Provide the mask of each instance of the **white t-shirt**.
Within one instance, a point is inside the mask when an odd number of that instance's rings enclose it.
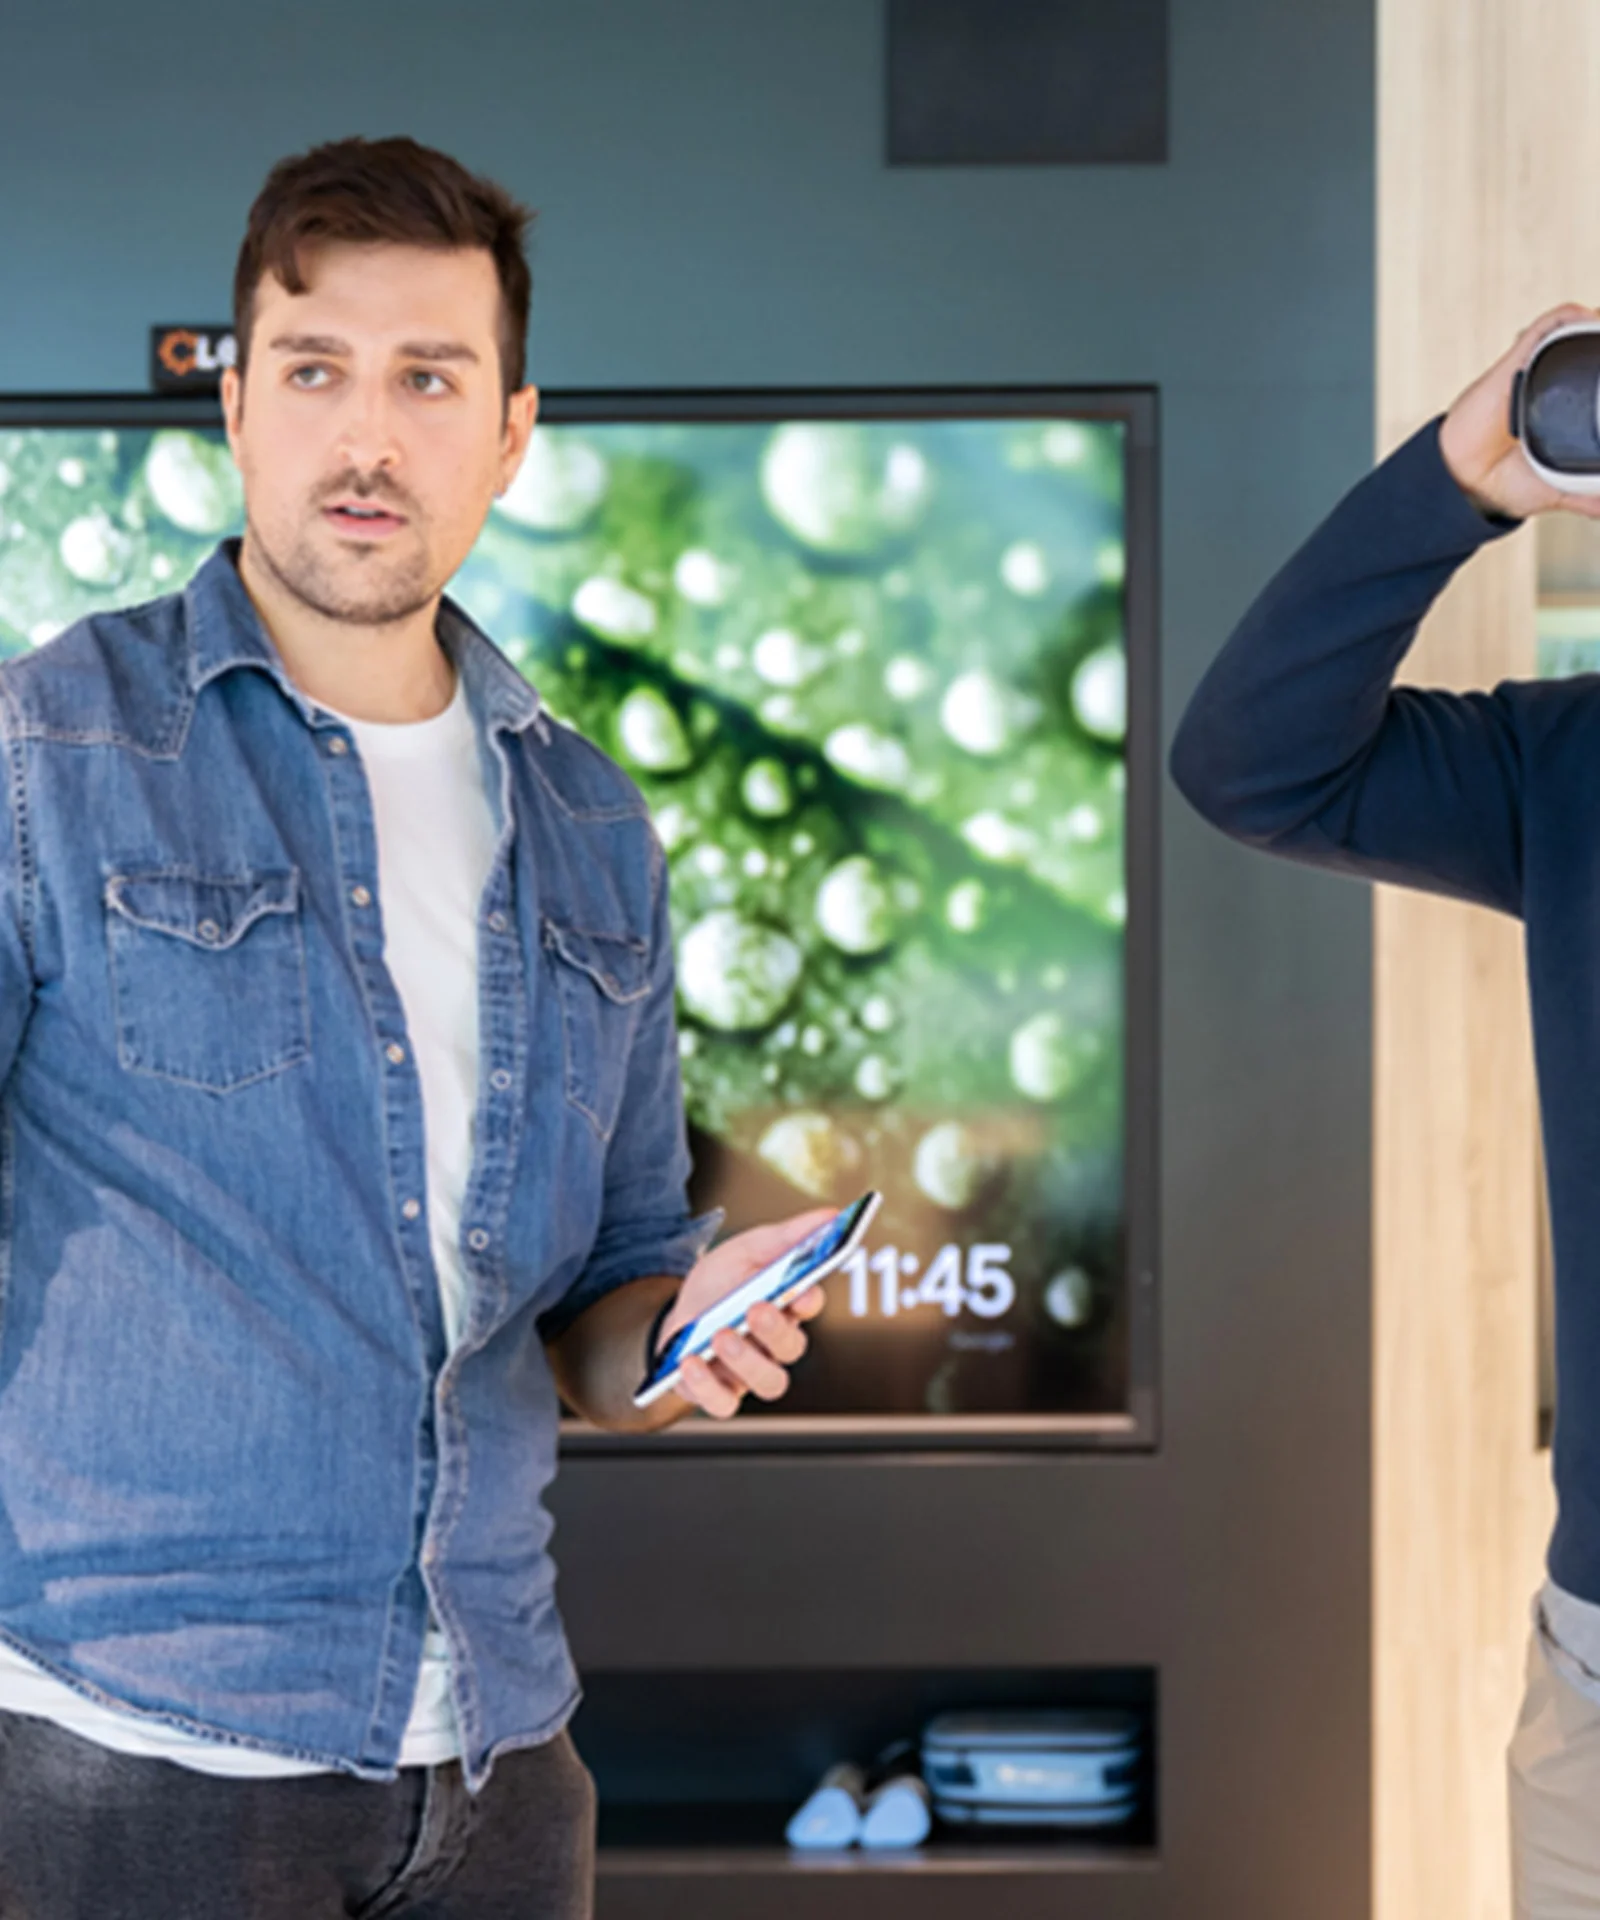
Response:
[[[446,1338],[453,1348],[469,1314],[468,1284],[459,1249],[460,1214],[471,1168],[479,1063],[477,920],[496,842],[495,814],[485,777],[478,733],[458,675],[454,698],[442,713],[426,722],[377,724],[337,715],[349,729],[366,772],[374,808],[385,960],[403,1005],[410,1048],[420,1077],[424,1111],[428,1218]],[[0,1710],[44,1717],[83,1737],[125,1753],[164,1758],[203,1772],[247,1777],[289,1777],[328,1769],[183,1733],[158,1722],[98,1705],[0,1644]],[[399,1755],[401,1765],[434,1764],[460,1754],[459,1735],[450,1692],[450,1657],[446,1639],[430,1617],[417,1690]]]

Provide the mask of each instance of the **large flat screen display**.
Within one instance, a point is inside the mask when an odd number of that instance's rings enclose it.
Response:
[[[670,862],[682,1068],[699,1206],[723,1205],[734,1228],[878,1187],[885,1197],[867,1246],[827,1283],[828,1303],[785,1401],[724,1424],[695,1420],[650,1445],[951,1443],[1148,1444],[1154,1434],[1154,401],[1148,392],[549,395],[526,462],[449,589],[539,689],[551,712],[611,753],[642,787]],[[36,647],[80,615],[174,591],[243,517],[240,487],[210,401],[0,401],[0,651]],[[618,1444],[575,1429],[572,1445]]]

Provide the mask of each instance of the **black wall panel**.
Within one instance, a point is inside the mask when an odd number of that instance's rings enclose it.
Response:
[[[888,0],[888,156],[891,164],[1158,163],[1167,159],[1167,0]]]

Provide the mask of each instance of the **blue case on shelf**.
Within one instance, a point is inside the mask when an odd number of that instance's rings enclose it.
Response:
[[[921,1751],[922,1769],[939,1819],[958,1824],[1077,1827],[1112,1826],[1128,1820],[1139,1806],[1144,1729],[1140,1715],[1118,1711],[1011,1710],[939,1714],[924,1730]]]

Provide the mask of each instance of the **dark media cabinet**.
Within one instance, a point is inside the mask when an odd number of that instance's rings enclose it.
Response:
[[[1161,1760],[1159,1674],[1135,1622],[1118,1634],[1105,1594],[1082,1593],[1069,1575],[1073,1463],[1045,1458],[685,1456],[567,1459],[555,1493],[562,1601],[587,1689],[573,1732],[600,1786],[599,1920],[667,1916],[971,1914],[1003,1897],[1006,1916],[1155,1912],[1124,1901],[1158,1875]],[[894,1738],[916,1735],[933,1712],[973,1706],[1113,1704],[1146,1713],[1152,1736],[1142,1812],[1132,1823],[1097,1834],[963,1834],[947,1827],[907,1853],[800,1855],[784,1846],[783,1823],[831,1760],[869,1757]],[[1027,1541],[1026,1511],[1059,1514],[1057,1538]],[[1077,1888],[1092,1889],[1092,1906],[1077,1907]]]

